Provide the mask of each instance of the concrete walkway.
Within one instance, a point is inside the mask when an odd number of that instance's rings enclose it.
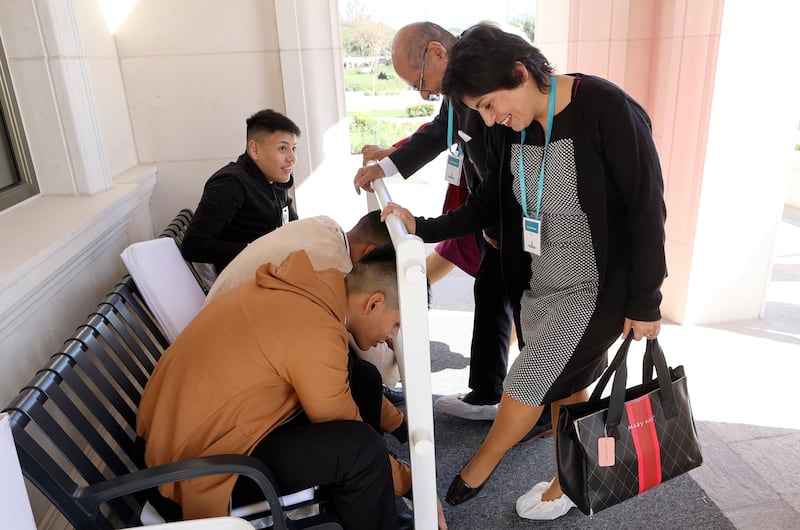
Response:
[[[797,376],[800,372],[800,209],[787,207],[781,224],[764,319],[729,323],[711,328],[688,329],[678,326],[668,328],[665,341],[695,346],[699,375],[690,381],[692,396],[704,449],[705,465],[691,473],[698,483],[739,529],[800,529],[800,413],[797,406]],[[685,360],[688,374],[694,375],[694,361]]]

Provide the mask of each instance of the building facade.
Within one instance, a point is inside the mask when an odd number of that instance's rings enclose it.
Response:
[[[0,34],[40,193],[0,213],[0,401],[7,403],[125,271],[118,255],[128,244],[156,235],[181,207],[195,208],[208,175],[244,151],[244,119],[257,110],[269,107],[289,115],[301,128],[295,192],[300,216],[328,213],[345,224],[365,210],[363,195],[322,204],[319,199],[353,183],[350,168],[337,0],[137,0],[14,0],[0,2]],[[800,19],[795,2],[720,0],[537,0],[536,42],[560,72],[581,72],[605,76],[629,91],[651,114],[667,187],[669,278],[665,287],[664,316],[674,322],[693,324],[759,317],[771,264],[771,249],[785,194],[798,117],[796,23]],[[32,494],[39,527],[58,527],[57,517],[43,500]]]

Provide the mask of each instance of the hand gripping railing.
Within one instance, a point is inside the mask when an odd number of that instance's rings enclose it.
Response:
[[[394,345],[405,393],[413,488],[415,529],[437,529],[436,484],[429,339],[427,285],[424,244],[419,237],[409,234],[402,222],[396,215],[389,215],[386,222],[397,256],[398,285],[401,319],[401,330]],[[368,195],[369,210],[382,209],[392,200],[382,178],[372,182],[374,193]]]

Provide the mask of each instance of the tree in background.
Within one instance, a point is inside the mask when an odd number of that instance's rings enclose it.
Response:
[[[381,57],[387,57],[390,52],[391,44],[395,30],[382,23],[372,20],[373,13],[366,8],[357,0],[351,0],[347,5],[344,18],[341,23],[342,43],[345,54],[349,56],[368,58],[370,69],[374,69]]]
[[[515,26],[521,29],[529,38],[530,42],[534,42],[535,22],[535,16],[528,14],[516,16],[511,19],[510,23]]]

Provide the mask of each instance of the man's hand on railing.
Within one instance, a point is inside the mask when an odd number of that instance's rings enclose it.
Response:
[[[394,214],[401,220],[409,234],[415,234],[416,226],[416,220],[410,211],[394,203],[389,203],[382,211],[380,220],[385,221],[389,215]]]
[[[366,166],[371,160],[376,162],[392,154],[396,149],[395,147],[385,148],[381,148],[380,146],[368,144],[363,146],[361,150],[362,158],[362,165]]]
[[[361,188],[369,192],[374,192],[371,183],[376,179],[385,177],[384,172],[377,162],[392,153],[397,148],[382,148],[376,145],[364,145],[361,150],[363,167],[358,170],[354,179],[354,184],[356,192],[360,194]]]
[[[361,189],[363,189],[369,192],[373,192],[371,182],[379,178],[383,178],[385,176],[381,167],[377,163],[369,165],[363,167],[358,170],[354,179],[354,184],[356,192],[360,195]]]

